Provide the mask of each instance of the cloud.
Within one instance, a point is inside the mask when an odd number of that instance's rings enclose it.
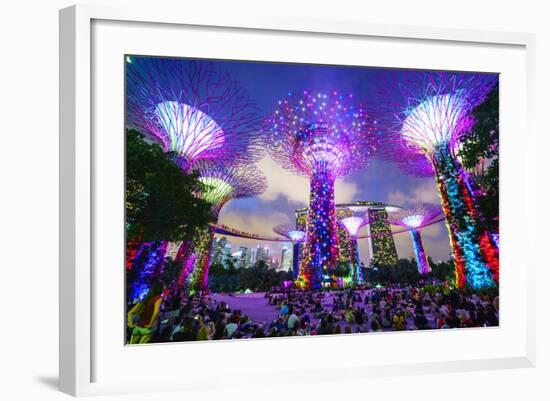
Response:
[[[294,173],[285,169],[267,155],[257,163],[258,168],[266,175],[268,186],[265,192],[258,197],[265,201],[273,201],[282,196],[290,203],[301,206],[306,206],[309,201],[309,179]],[[355,183],[344,180],[346,179],[338,178],[335,183],[335,199],[337,203],[344,203],[357,200],[355,198],[359,191],[358,187]]]
[[[265,157],[257,163],[258,168],[266,175],[268,186],[265,192],[259,196],[261,200],[272,201],[276,200],[279,196],[283,196],[291,203],[303,205],[307,204],[309,197],[309,186],[307,178],[300,176],[281,167],[279,164],[269,157]]]
[[[260,211],[258,212],[252,212],[236,211],[232,210],[225,212],[222,209],[218,222],[238,230],[241,230],[250,233],[271,237],[276,237],[277,235],[272,230],[274,226],[280,224],[290,223],[288,214],[277,212],[272,212],[264,213]]]
[[[355,183],[347,181],[344,179],[337,179],[335,183],[335,201],[338,205],[338,203],[347,203],[359,200],[356,197],[359,192],[358,186]]]
[[[440,204],[440,199],[438,190],[434,181],[432,180],[427,180],[416,186],[408,193],[401,191],[394,191],[389,193],[387,199],[388,203],[400,206],[412,206],[418,203]]]

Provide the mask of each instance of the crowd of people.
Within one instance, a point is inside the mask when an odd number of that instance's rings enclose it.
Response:
[[[257,321],[240,309],[233,309],[224,301],[218,301],[209,295],[186,296],[182,291],[165,292],[154,287],[143,301],[129,307],[128,320],[128,343],[134,343],[231,339],[375,332],[498,326],[499,303],[497,295],[477,295],[442,287],[435,287],[391,286],[383,288],[347,289],[338,291],[289,289],[277,288],[265,294],[266,307],[273,309],[273,319],[269,321]]]

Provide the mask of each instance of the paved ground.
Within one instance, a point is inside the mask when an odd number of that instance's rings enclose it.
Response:
[[[237,309],[242,311],[243,314],[250,316],[254,322],[263,323],[268,323],[277,318],[278,314],[278,309],[273,305],[269,305],[264,293],[253,293],[251,294],[218,294],[212,295],[212,298],[219,302],[222,301],[226,302],[231,310]],[[333,292],[324,297],[323,305],[331,311],[334,297]],[[364,307],[369,314],[372,312],[372,304],[356,303],[356,306]],[[413,328],[413,319],[408,317],[407,322],[409,328]],[[433,316],[426,314],[429,323],[433,325]],[[317,318],[316,320],[311,313],[312,323],[317,323]],[[342,329],[348,324],[341,322]],[[365,290],[362,295],[363,300],[366,293]],[[353,330],[357,325],[351,325]],[[369,325],[370,328],[370,320]]]

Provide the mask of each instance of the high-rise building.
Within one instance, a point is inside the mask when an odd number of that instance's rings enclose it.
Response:
[[[232,245],[230,241],[226,240],[225,244],[224,245],[222,257],[222,264],[227,267],[229,260],[232,256]]]
[[[251,248],[249,254],[250,255],[249,262],[249,266],[255,266],[257,261],[257,248]]]
[[[240,268],[244,268],[249,266],[247,264],[247,259],[249,255],[249,251],[247,247],[241,246],[239,249],[240,254],[239,258],[237,262],[237,266]]]
[[[213,264],[222,264],[223,262],[223,258],[225,250],[225,246],[227,242],[227,238],[225,237],[216,237],[213,241],[212,247],[211,262]]]
[[[285,246],[282,250],[281,255],[281,262],[280,264],[281,270],[288,271],[291,269],[292,263],[292,259],[293,255],[292,254],[292,250],[286,247]]]
[[[265,262],[269,264],[269,250],[267,247],[263,247],[259,245],[257,246],[256,259],[256,263],[260,261],[261,261]]]

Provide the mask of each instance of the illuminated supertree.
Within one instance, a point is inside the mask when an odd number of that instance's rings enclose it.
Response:
[[[292,242],[293,246],[293,251],[292,272],[293,280],[297,280],[300,272],[300,267],[301,251],[302,245],[306,238],[306,233],[297,229],[292,225],[288,224],[281,224],[274,227],[273,230],[276,233],[288,239]]]
[[[370,223],[366,216],[353,215],[339,220],[340,223],[345,229],[349,236],[350,252],[350,264],[352,283],[354,285],[361,285],[363,282],[362,272],[360,266],[359,253],[357,241],[357,236],[361,228]]]
[[[261,148],[259,142],[261,119],[258,108],[243,91],[239,84],[232,79],[230,75],[214,66],[212,62],[192,61],[181,59],[132,56],[126,58],[126,127],[140,131],[150,140],[160,144],[164,151],[173,154],[179,166],[186,172],[193,170],[197,161],[214,160],[218,163],[251,163],[261,157]],[[180,282],[189,274],[188,268],[190,263],[187,259],[192,255],[193,247],[189,241],[184,241],[180,248],[178,260],[182,267]],[[132,264],[136,253],[143,245],[140,240],[129,239],[127,246],[127,264]]]
[[[230,75],[216,68],[211,62],[193,61],[182,59],[131,56],[127,58],[126,85],[126,126],[138,130],[161,145],[166,152],[172,152],[177,156],[180,166],[187,171],[192,169],[195,162],[199,160],[216,160],[217,162],[249,161],[257,156],[258,152],[249,149],[258,149],[258,141],[261,119],[257,107],[243,91],[239,84],[232,79]]]
[[[421,228],[425,226],[431,222],[442,213],[441,206],[422,204],[411,209],[405,210],[400,210],[389,214],[388,220],[391,224],[400,226],[408,229],[411,236],[414,252],[420,274],[428,274],[431,270],[420,233]]]
[[[196,195],[212,204],[213,223],[217,223],[220,211],[227,202],[233,199],[252,197],[259,195],[267,189],[267,180],[263,173],[251,164],[240,164],[228,165],[212,162],[197,162],[195,168],[199,173],[199,179],[205,188]],[[212,245],[214,236],[214,232],[210,227],[197,233],[193,250],[196,255],[196,260],[192,270],[190,286],[192,293],[201,290],[206,290],[208,286],[208,275]],[[180,277],[180,280],[186,279]]]
[[[336,266],[338,255],[337,221],[334,200],[334,185],[336,177],[348,175],[352,171],[364,167],[375,148],[375,131],[368,122],[368,116],[363,108],[351,105],[352,95],[342,96],[336,92],[326,93],[305,91],[295,94],[289,93],[288,98],[279,101],[272,115],[268,120],[267,145],[272,156],[276,160],[285,168],[310,178],[310,195],[307,222],[306,249],[302,263],[304,264],[302,285],[306,287],[319,288],[325,276],[330,276]]]
[[[499,250],[488,230],[483,224],[476,201],[475,185],[471,177],[462,167],[456,153],[464,134],[470,130],[474,122],[472,110],[485,99],[488,92],[499,81],[495,74],[446,73],[442,72],[424,73],[409,71],[393,72],[394,82],[385,82],[384,92],[388,99],[378,102],[382,107],[386,140],[386,154],[415,175],[434,175],[438,187],[449,232],[456,269],[456,281],[458,288],[466,284],[476,289],[494,286],[498,282]]]

